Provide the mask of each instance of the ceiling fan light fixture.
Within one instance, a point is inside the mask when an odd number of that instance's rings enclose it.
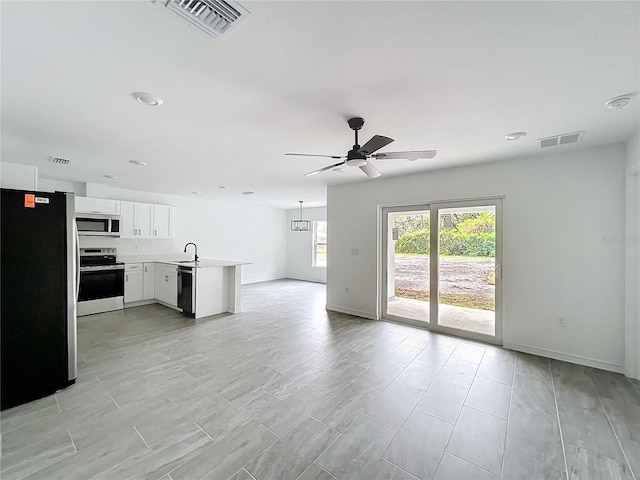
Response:
[[[357,158],[353,159],[350,159],[346,161],[346,164],[349,166],[353,166],[358,167],[363,166],[367,164],[367,160],[366,159],[362,159]]]
[[[308,220],[304,220],[302,214],[302,207],[303,201],[299,201],[300,205],[300,220],[291,220],[291,231],[302,231],[306,232],[311,231],[311,222]]]

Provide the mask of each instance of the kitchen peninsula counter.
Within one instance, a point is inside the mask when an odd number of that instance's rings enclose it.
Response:
[[[178,267],[191,269],[195,285],[195,309],[193,313],[196,319],[225,312],[236,313],[241,312],[241,267],[251,263],[241,261],[214,259],[200,259],[196,263],[192,256],[177,254],[162,254],[152,255],[137,255],[119,256],[117,260],[123,262],[127,265],[139,263],[144,264],[153,263],[157,265],[156,270],[161,265],[170,265],[176,267],[176,276]],[[163,304],[176,308],[173,302],[162,301],[162,298],[158,298]]]

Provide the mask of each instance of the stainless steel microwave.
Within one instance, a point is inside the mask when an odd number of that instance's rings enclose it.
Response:
[[[118,216],[97,214],[77,214],[76,219],[76,223],[79,235],[84,236],[103,236],[120,237],[120,217]]]

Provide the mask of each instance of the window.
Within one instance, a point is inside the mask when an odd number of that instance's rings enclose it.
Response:
[[[313,267],[326,268],[327,250],[327,221],[313,221]]]

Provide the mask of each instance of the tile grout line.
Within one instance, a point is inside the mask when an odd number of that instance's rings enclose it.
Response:
[[[417,477],[410,472],[406,470],[398,465],[383,457],[379,458],[384,462],[385,462],[402,471],[408,474],[412,477],[418,479],[420,478],[418,477]]]
[[[555,382],[553,372],[551,368],[551,363],[549,359],[547,359],[548,368],[551,376],[551,384],[553,392],[556,409],[556,419],[557,417],[559,431],[562,450],[565,467],[565,471],[566,479],[569,480],[569,472],[566,453],[565,445],[560,417],[559,410],[557,394],[555,386]]]
[[[610,427],[616,439],[616,440],[626,462],[630,472],[633,479],[636,480],[637,478],[633,469],[632,468],[625,451],[615,430],[612,423],[608,413],[603,405],[604,413],[606,417]]]
[[[121,408],[112,395],[111,394],[109,395],[111,399],[114,403],[118,409],[119,411]]]
[[[306,467],[305,471],[313,464],[315,464],[324,471],[328,473],[333,476],[333,474],[325,469],[319,464],[315,463],[322,455],[325,452],[335,443],[342,437],[342,432],[340,432],[334,429],[338,434],[334,440],[332,442],[328,444],[326,448],[319,453],[311,463]],[[296,478],[300,478],[304,472],[303,470],[303,472]],[[334,476],[334,478],[338,478],[336,477]]]
[[[134,424],[133,428],[138,435],[142,440],[147,447],[147,448],[151,448],[150,446],[143,437],[137,429],[135,425]]]
[[[58,407],[59,411],[59,413],[62,413],[62,410],[60,404],[58,400],[57,395],[55,395],[54,398]]]
[[[593,387],[597,395],[604,414],[617,442],[621,452],[622,452],[625,462],[626,462],[630,472],[633,479],[636,480],[637,476],[631,467],[629,460],[617,434],[603,401],[601,396],[597,389],[594,381],[590,374],[587,371],[587,376]]]
[[[69,430],[67,430],[67,432],[69,436],[72,443],[73,448],[74,446],[75,453],[78,453],[78,451],[74,440]]]
[[[214,442],[214,444],[216,443],[214,439],[196,422],[195,425],[209,438]]]
[[[242,467],[241,470],[242,471],[244,471],[252,480],[256,480],[254,476],[249,473],[246,469],[247,468]]]
[[[462,460],[483,470],[488,471],[483,468],[478,466],[451,453],[447,451],[448,446],[453,435],[454,431],[466,402],[471,390],[471,386],[473,385],[473,379],[471,384],[468,388],[462,387],[467,389],[467,392],[461,406],[460,411],[457,416],[454,424],[446,444],[442,455],[436,467],[435,472],[437,473],[438,470],[446,453],[448,453]],[[460,387],[462,385],[455,384],[451,382],[446,382]],[[477,368],[474,376],[474,380],[477,373]],[[450,355],[447,360],[447,362],[449,358],[455,358]],[[432,415],[435,419],[437,417]],[[441,369],[445,366],[443,365]],[[480,410],[474,409],[478,411]],[[440,380],[443,381],[447,380]],[[484,359],[484,353],[483,356]],[[505,440],[506,443],[506,437]],[[486,349],[485,352],[486,354]],[[479,364],[478,367],[479,369]],[[426,390],[425,393],[426,395]],[[470,408],[472,407],[467,407]],[[447,423],[449,422],[444,422]]]
[[[487,469],[477,465],[474,463],[450,452],[445,451],[445,453],[447,453],[452,456],[464,462],[474,466],[475,467],[496,477],[496,479],[500,479],[501,475],[499,476],[488,470]],[[439,464],[438,467],[440,466]]]
[[[510,391],[510,395],[509,406],[507,414],[507,427],[505,433],[505,443],[503,452],[503,456],[501,465],[501,469],[500,478],[502,478],[504,474],[504,467],[506,455],[506,443],[508,435],[509,427],[509,421],[511,417],[511,413],[513,402],[513,396],[515,384],[516,370],[518,359],[517,355],[514,355],[512,382]]]

